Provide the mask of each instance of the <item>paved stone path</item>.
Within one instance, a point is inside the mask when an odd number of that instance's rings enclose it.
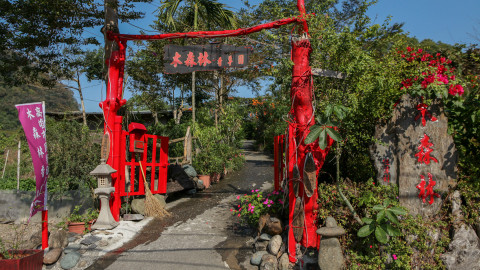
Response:
[[[170,220],[153,221],[143,229],[136,239],[122,248],[106,256],[88,269],[133,269],[137,270],[146,269],[254,269],[248,263],[251,250],[247,243],[253,233],[250,229],[239,224],[239,220],[231,215],[230,210],[235,203],[237,195],[248,193],[253,189],[268,189],[272,187],[273,177],[273,162],[269,157],[255,151],[245,150],[247,163],[244,168],[238,172],[229,175],[209,189],[194,195],[190,198],[178,200],[168,205],[169,211],[175,214]],[[253,142],[247,140],[246,144],[247,150]]]

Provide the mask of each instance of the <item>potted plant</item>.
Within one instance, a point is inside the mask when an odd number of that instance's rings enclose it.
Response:
[[[98,216],[98,211],[94,209],[88,209],[85,214],[80,214],[80,206],[75,206],[74,210],[73,211],[67,219],[67,224],[68,230],[69,232],[73,232],[79,234],[83,234],[86,229],[88,231],[91,230],[91,226],[95,220]]]
[[[38,270],[42,269],[43,263],[43,250],[39,249],[21,249],[20,244],[23,239],[22,233],[24,230],[20,233],[20,237],[17,230],[15,230],[15,234],[14,241],[9,245],[11,246],[7,248],[3,240],[0,237],[0,269],[5,270]]]

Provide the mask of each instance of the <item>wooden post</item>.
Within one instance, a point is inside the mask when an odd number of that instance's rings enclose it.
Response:
[[[19,190],[20,174],[20,162],[21,146],[21,141],[19,140],[18,146],[17,163],[17,191]]]
[[[9,154],[9,150],[7,150],[6,158],[5,161],[2,173],[2,180],[4,177],[4,175],[6,167]]]

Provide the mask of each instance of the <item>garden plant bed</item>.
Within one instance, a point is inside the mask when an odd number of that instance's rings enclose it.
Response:
[[[2,254],[0,256],[0,268],[4,270],[35,270],[42,269],[43,263],[43,250],[9,250],[8,253],[13,257],[9,259],[4,259]]]

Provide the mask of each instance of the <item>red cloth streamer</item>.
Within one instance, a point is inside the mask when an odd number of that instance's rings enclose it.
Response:
[[[304,165],[306,153],[311,152],[314,158],[315,163],[318,175],[328,152],[329,147],[324,150],[319,149],[318,140],[308,145],[304,145],[304,139],[308,135],[309,129],[314,123],[312,100],[313,100],[312,90],[313,86],[309,61],[311,49],[310,40],[306,37],[292,41],[292,59],[294,63],[291,93],[292,107],[290,113],[293,117],[293,123],[289,123],[288,134],[288,179],[293,179],[293,167],[297,165],[300,170],[300,175],[303,180]],[[293,190],[292,181],[289,181],[289,220],[288,243],[288,252],[290,262],[296,262],[296,242],[293,233],[293,226],[294,206],[297,199],[303,198],[305,219],[303,224],[304,229],[301,244],[302,246],[318,248],[320,239],[316,233],[317,227],[316,223],[318,208],[317,197],[318,199],[318,190],[316,189],[311,197],[306,196],[303,185],[300,185],[299,192],[300,197],[296,198]],[[334,142],[329,136],[326,144],[329,146]]]
[[[416,106],[416,108],[421,112],[415,117],[415,121],[417,121],[421,116],[422,118],[422,125],[424,126],[426,125],[426,121],[425,116],[429,117],[431,121],[435,122],[436,120],[437,122],[437,118],[433,116],[427,111],[428,105],[424,104],[425,103],[421,103]]]
[[[134,35],[124,34],[109,32],[107,37],[112,40],[117,38],[121,40],[157,40],[166,39],[189,38],[206,38],[229,37],[247,35],[253,33],[258,32],[265,29],[277,28],[281,26],[297,22],[301,22],[305,21],[304,16],[299,16],[301,17],[288,18],[275,21],[251,27],[232,30],[207,31],[203,31],[180,33],[170,33],[155,35]]]

